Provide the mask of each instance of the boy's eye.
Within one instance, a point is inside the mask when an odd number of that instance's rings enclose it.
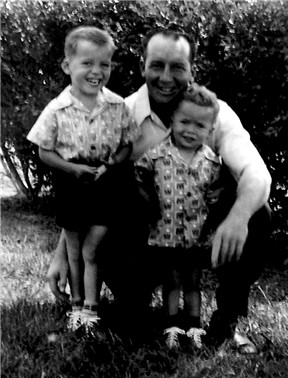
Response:
[[[188,119],[182,119],[181,122],[183,125],[188,125],[190,122],[190,120]]]
[[[110,63],[107,63],[103,62],[102,64],[101,62],[101,66],[105,68],[109,68],[110,67]]]
[[[85,61],[84,60],[83,65],[87,66],[91,66],[92,64],[93,63],[89,61]]]

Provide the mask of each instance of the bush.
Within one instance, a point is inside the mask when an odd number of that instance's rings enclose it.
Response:
[[[287,157],[288,146],[287,109],[288,77],[287,63],[288,57],[288,3],[284,1],[236,1],[224,0],[198,1],[143,1],[95,1],[81,0],[77,1],[29,0],[24,1],[3,0],[1,13],[2,23],[2,139],[1,143],[2,161],[22,191],[28,196],[34,198],[50,191],[52,181],[46,169],[40,164],[36,149],[26,139],[26,135],[46,104],[68,84],[67,78],[62,71],[60,65],[63,55],[63,44],[66,33],[73,27],[83,24],[93,25],[107,29],[113,37],[118,47],[115,57],[115,66],[108,87],[122,96],[126,96],[136,90],[143,82],[139,69],[140,47],[141,38],[150,28],[172,24],[181,25],[186,33],[197,37],[198,50],[195,63],[196,80],[212,89],[236,111],[267,164],[273,179],[270,204],[275,213],[274,222],[274,234],[281,247],[288,245]]]

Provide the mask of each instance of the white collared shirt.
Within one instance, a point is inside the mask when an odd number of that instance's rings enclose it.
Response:
[[[224,162],[229,168],[234,177],[238,182],[245,169],[245,181],[249,179],[249,175],[253,178],[259,176],[260,182],[265,182],[266,187],[265,198],[263,196],[263,205],[268,198],[270,188],[271,178],[269,173],[260,155],[255,147],[251,142],[249,133],[244,129],[239,118],[229,105],[225,101],[218,100],[220,108],[211,139],[208,144],[216,154],[221,156]],[[141,128],[141,135],[134,144],[132,159],[136,160],[148,149],[152,148],[168,136],[169,130],[163,124],[150,107],[147,85],[145,83],[139,90],[125,99],[126,104],[130,109],[135,120]]]

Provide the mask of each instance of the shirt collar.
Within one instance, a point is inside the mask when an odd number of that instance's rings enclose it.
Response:
[[[60,109],[74,105],[83,109],[84,107],[78,99],[71,94],[71,85],[69,85],[61,92],[57,98],[57,108]],[[97,98],[97,103],[100,105],[106,103],[104,102],[113,103],[122,103],[123,99],[106,88],[104,86],[101,91],[98,93]]]
[[[147,84],[143,84],[137,92],[137,96],[135,104],[134,113],[133,111],[134,118],[137,124],[141,125],[147,117],[151,116],[151,111],[148,92]]]
[[[133,116],[135,120],[138,125],[142,125],[146,118],[150,117],[157,125],[166,130],[168,130],[167,129],[160,119],[151,109],[150,105],[148,89],[146,83],[139,88],[139,89],[136,94],[136,99],[134,107]]]
[[[171,137],[171,132],[168,137],[163,141],[159,147],[158,154],[163,157],[168,154],[176,157],[176,156],[180,157],[181,156],[177,148],[173,143]],[[221,157],[216,155],[210,148],[210,147],[204,144],[198,149],[196,155],[203,154],[207,160],[213,161],[214,163],[221,164]]]

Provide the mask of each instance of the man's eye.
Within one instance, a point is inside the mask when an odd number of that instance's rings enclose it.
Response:
[[[149,66],[152,68],[157,69],[161,69],[163,65],[159,63],[153,63]]]
[[[171,67],[173,69],[171,70],[178,71],[181,72],[179,71],[184,71],[185,69],[185,67],[181,65],[175,65]]]
[[[101,63],[101,66],[105,68],[110,68],[110,64],[108,63]]]

